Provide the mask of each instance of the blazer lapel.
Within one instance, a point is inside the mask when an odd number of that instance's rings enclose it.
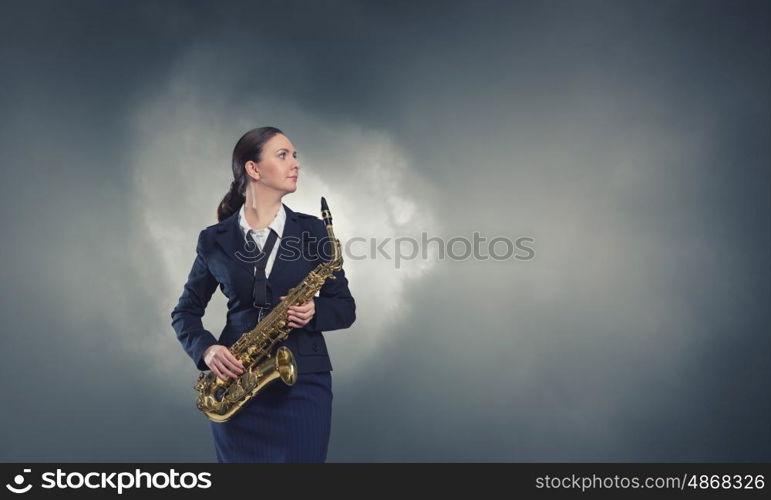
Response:
[[[300,251],[299,243],[301,242],[301,228],[299,223],[297,214],[282,202],[285,210],[286,218],[283,232],[275,260],[267,280],[275,282],[285,270],[290,260],[296,260],[298,257],[297,252]]]
[[[253,261],[249,259],[245,246],[246,241],[238,223],[238,210],[236,212],[222,221],[217,229],[216,241],[221,247],[229,258],[237,265],[252,274],[253,272]]]

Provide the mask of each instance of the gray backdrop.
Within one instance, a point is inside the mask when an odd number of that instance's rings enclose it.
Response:
[[[284,130],[299,151],[302,167],[298,191],[283,200],[293,209],[319,215],[318,197],[327,196],[341,242],[359,237],[378,242],[401,237],[532,238],[533,259],[441,259],[435,245],[424,258],[347,257],[345,267],[359,311],[353,328],[326,333],[333,364],[334,413],[329,461],[750,461],[771,459],[771,341],[769,337],[769,120],[770,52],[768,3],[759,1],[387,2],[265,2],[5,2],[0,23],[0,123],[2,234],[2,461],[215,461],[208,421],[193,406],[196,369],[175,338],[169,318],[192,262],[198,230],[215,222],[214,209],[230,184],[230,156],[236,140],[250,128],[272,124]],[[225,299],[218,290],[203,321],[217,335],[224,324]],[[370,243],[350,249],[360,257]]]

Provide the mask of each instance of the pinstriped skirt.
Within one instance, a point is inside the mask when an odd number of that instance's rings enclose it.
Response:
[[[325,462],[330,434],[332,406],[331,371],[299,374],[297,382],[291,387],[278,380],[273,382],[253,398],[226,423],[211,423],[217,457],[219,463],[312,462]]]

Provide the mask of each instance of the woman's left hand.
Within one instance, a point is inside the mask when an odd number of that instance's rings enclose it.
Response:
[[[294,306],[290,306],[288,310],[289,327],[293,328],[300,328],[306,325],[311,320],[315,313],[315,301],[312,299],[302,305]],[[279,300],[284,300],[286,296],[281,296]]]

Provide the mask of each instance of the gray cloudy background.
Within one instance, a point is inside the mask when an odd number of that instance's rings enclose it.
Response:
[[[175,338],[169,319],[189,270],[199,229],[214,223],[214,209],[228,187],[233,144],[249,128],[273,124],[286,131],[303,160],[299,190],[283,200],[293,209],[318,215],[318,197],[328,197],[339,239],[412,236],[533,238],[533,260],[439,260],[436,253],[395,266],[394,260],[347,258],[345,267],[359,310],[353,328],[325,333],[333,362],[334,413],[329,461],[768,461],[771,457],[771,386],[769,193],[771,60],[767,1],[382,2],[267,2],[4,2],[0,25],[0,124],[2,231],[2,461],[216,461],[208,421],[193,407],[195,368]],[[203,321],[217,335],[224,324],[225,299],[217,290]]]

